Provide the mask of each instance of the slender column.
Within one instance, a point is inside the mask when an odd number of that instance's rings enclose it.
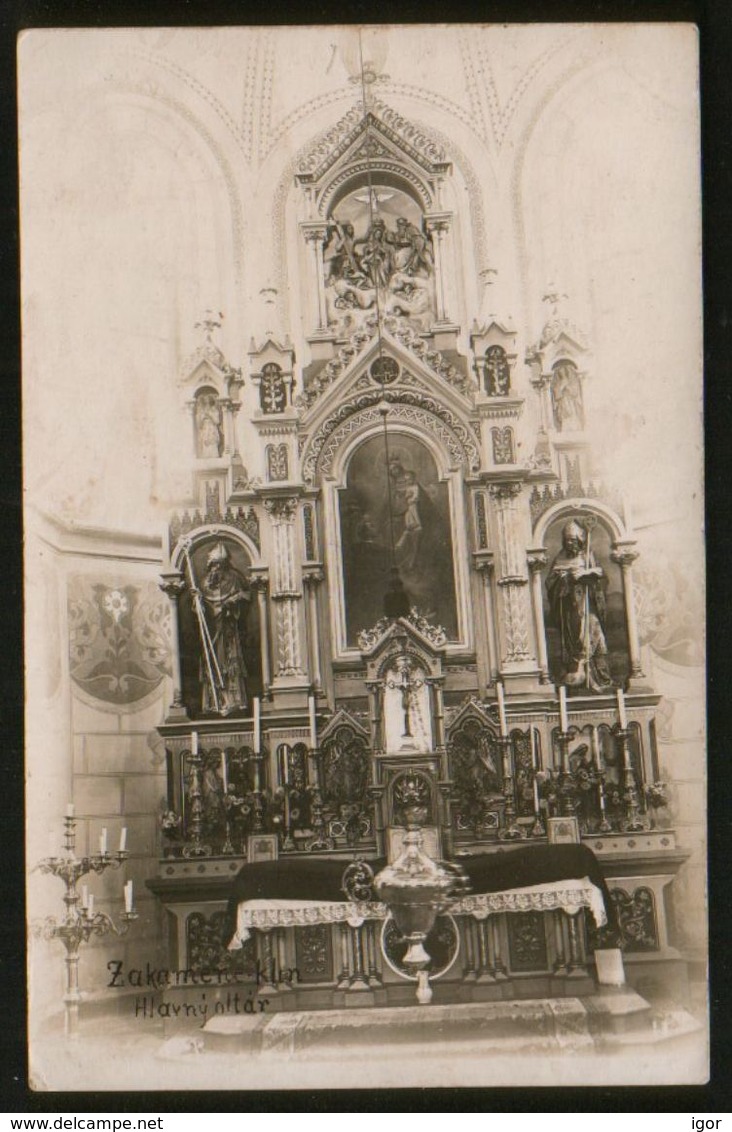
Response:
[[[350,989],[354,991],[364,990],[368,990],[368,983],[365,976],[364,967],[363,942],[363,925],[350,929],[352,946],[353,962],[353,975],[351,982]]]
[[[337,989],[346,989],[350,986],[352,966],[351,963],[351,934],[349,926],[345,923],[339,924],[340,930],[341,954],[341,970],[338,978]]]
[[[186,589],[186,584],[182,574],[176,571],[162,575],[160,587],[170,601],[171,617],[173,698],[169,714],[187,716],[182,699],[182,676],[180,658],[180,645],[178,603],[179,596]]]
[[[259,572],[252,569],[250,577],[252,588],[256,590],[260,625],[260,651],[262,670],[263,695],[268,697],[271,681],[270,641],[269,610],[267,598],[268,586],[268,578],[266,570]]]
[[[274,967],[273,942],[272,937],[269,931],[260,931],[259,935],[260,943],[260,953],[262,968],[262,973],[265,983],[259,987],[259,993],[270,996],[278,992]]]
[[[565,941],[565,918],[564,914],[561,910],[552,913],[554,920],[556,951],[556,960],[554,966],[554,970],[555,974],[564,975],[568,973],[567,948]]]
[[[223,434],[224,441],[223,452],[224,455],[230,455],[234,449],[233,439],[234,435],[233,412],[233,405],[230,398],[221,398],[218,403],[223,411],[223,419],[224,423]]]
[[[478,938],[479,959],[478,964],[478,983],[492,983],[496,981],[496,974],[491,917],[487,917],[478,921],[476,926]]]
[[[465,945],[465,965],[463,977],[463,981],[476,981],[478,973],[477,947],[475,933],[475,922],[472,916],[468,915],[459,918],[459,923]]]
[[[547,551],[542,548],[529,551],[527,557],[531,578],[531,589],[534,624],[537,652],[537,659],[539,667],[541,684],[549,684],[548,661],[544,620],[542,590],[542,570],[547,566]]]
[[[568,927],[569,951],[569,973],[576,977],[586,974],[585,961],[585,954],[580,920],[581,909],[573,914],[563,913]]]
[[[503,914],[500,916],[490,916],[487,921],[489,926],[491,941],[492,965],[496,980],[503,980],[508,978],[507,971],[501,955],[501,939],[500,924],[503,918]]]
[[[317,304],[317,329],[322,332],[327,329],[327,315],[325,293],[323,246],[327,231],[327,226],[320,223],[306,222],[301,227],[307,241],[311,246],[312,250],[313,270],[315,271]]]
[[[621,571],[628,642],[631,671],[631,677],[643,677],[641,668],[635,599],[632,577],[632,564],[639,555],[628,547],[617,544],[611,552],[610,559],[621,566]]]
[[[479,558],[476,554],[475,563],[476,571],[482,575],[485,589],[485,606],[487,633],[489,671],[490,683],[495,684],[498,677],[499,668],[495,629],[495,605],[493,591],[492,578],[494,567],[493,554],[481,554]]]
[[[370,920],[365,923],[364,928],[365,932],[368,972],[368,982],[369,986],[378,986],[382,985],[382,980],[380,976],[377,961],[377,947],[374,921]]]
[[[446,213],[425,218],[427,230],[433,237],[437,308],[437,323],[448,323],[448,318],[446,308],[444,270],[443,247],[442,240],[444,235],[449,229],[449,217]]]
[[[321,674],[317,590],[324,577],[323,569],[319,566],[309,566],[303,568],[303,582],[307,590],[308,597],[310,664],[311,682],[316,693],[321,691]]]
[[[491,485],[489,490],[494,503],[499,537],[499,566],[497,582],[502,599],[505,648],[501,661],[501,669],[532,660],[526,612],[527,598],[525,589],[528,580],[525,573],[526,566],[521,560],[517,531],[516,502],[523,488],[519,481]]]
[[[277,677],[303,676],[298,610],[297,606],[301,596],[296,587],[294,555],[294,520],[298,504],[297,497],[276,497],[265,499],[264,505],[271,518],[273,527],[274,557],[274,576],[271,597],[276,609]]]

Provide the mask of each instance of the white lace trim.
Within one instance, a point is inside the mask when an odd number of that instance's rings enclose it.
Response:
[[[572,916],[585,907],[589,908],[598,928],[606,923],[605,907],[601,891],[586,877],[577,880],[554,882],[506,891],[464,896],[449,907],[452,915],[472,915],[478,920],[494,913],[563,910]],[[251,928],[269,931],[274,928],[344,922],[355,928],[371,919],[385,919],[389,911],[386,904],[378,902],[346,902],[260,899],[243,902],[238,907],[236,932],[229,945],[230,950],[238,950],[249,937]]]

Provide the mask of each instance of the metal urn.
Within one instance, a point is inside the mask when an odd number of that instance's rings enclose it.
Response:
[[[458,866],[432,860],[422,849],[423,835],[421,827],[426,815],[420,788],[423,784],[418,776],[406,776],[400,784],[402,800],[401,813],[406,822],[403,851],[393,864],[386,866],[374,879],[374,889],[378,899],[388,906],[401,936],[410,944],[402,962],[417,974],[417,999],[420,1004],[428,1004],[432,998],[428,968],[431,958],[424,946],[424,941],[434,926],[438,916],[447,909],[456,893],[466,889],[466,881]]]

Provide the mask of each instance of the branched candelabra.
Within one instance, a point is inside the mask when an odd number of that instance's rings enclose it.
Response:
[[[119,928],[105,912],[94,912],[94,895],[82,899],[76,888],[80,878],[90,873],[101,874],[109,868],[119,868],[129,855],[124,846],[124,833],[118,850],[111,854],[106,847],[106,830],[102,836],[99,853],[77,858],[75,851],[76,833],[76,819],[68,813],[64,820],[64,844],[62,853],[42,859],[36,867],[43,873],[59,877],[65,885],[63,899],[66,909],[63,920],[48,916],[33,932],[45,940],[60,939],[65,949],[66,986],[63,999],[65,1011],[65,1032],[68,1037],[74,1037],[78,1034],[79,1007],[81,1000],[78,969],[80,944],[88,942],[92,935],[102,936],[110,932],[120,936],[125,934],[137,916],[133,906],[133,893],[131,880],[125,886],[125,908]]]

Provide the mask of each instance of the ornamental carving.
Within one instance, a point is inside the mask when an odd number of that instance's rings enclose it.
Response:
[[[336,848],[355,845],[365,840],[372,840],[371,805],[369,794],[371,755],[366,739],[351,726],[345,723],[338,726],[321,742],[321,768],[323,787],[324,815],[328,825],[329,834],[336,842]]]
[[[615,906],[623,948],[629,952],[641,952],[658,951],[660,947],[658,935],[654,894],[650,888],[643,886],[633,890],[632,895],[620,888],[616,888],[611,891],[611,897]]]
[[[303,532],[305,551],[305,557],[308,562],[317,559],[315,540],[314,515],[314,510],[312,504],[305,504],[303,508]]]
[[[486,350],[483,365],[484,387],[486,393],[491,397],[508,396],[510,389],[510,369],[505,349],[499,345],[492,345]]]
[[[479,837],[489,835],[495,832],[497,825],[495,804],[502,801],[502,789],[501,766],[496,737],[493,731],[479,719],[470,716],[451,732],[447,743],[448,763],[453,784],[452,805],[457,832],[468,832]]]
[[[493,462],[498,465],[515,463],[514,441],[513,430],[509,425],[502,428],[496,427],[491,429]]]
[[[287,524],[291,523],[297,510],[298,502],[297,497],[278,497],[264,499],[264,504],[265,508],[275,525]]]
[[[470,432],[454,414],[436,399],[411,391],[389,390],[386,396],[390,406],[390,415],[392,419],[415,424],[437,436],[449,454],[451,463],[476,471],[480,466],[480,451]],[[348,401],[326,419],[311,439],[304,458],[302,472],[305,481],[311,484],[318,468],[327,474],[331,471],[334,458],[349,436],[364,426],[382,419],[377,407],[382,398],[381,392],[375,390]]]
[[[603,482],[597,483],[591,481],[587,484],[573,484],[566,487],[559,483],[552,485],[545,484],[542,489],[535,485],[532,490],[529,498],[532,526],[535,527],[539,518],[554,505],[565,500],[582,498],[593,499],[603,502],[616,512],[620,510],[620,499]]]
[[[170,547],[175,547],[181,538],[212,522],[220,523],[240,530],[252,541],[258,550],[260,549],[260,529],[259,518],[251,506],[247,508],[241,507],[235,508],[227,507],[225,511],[218,510],[211,518],[205,517],[200,510],[195,510],[192,515],[187,509],[180,517],[176,512],[172,517],[169,528]]]
[[[230,952],[222,944],[226,928],[226,910],[214,912],[209,918],[200,912],[192,912],[186,919],[187,970],[198,972],[225,972],[229,976],[239,975],[243,978],[252,978],[256,976],[257,966],[254,937],[250,937],[239,950]]]
[[[412,607],[407,615],[406,619],[436,648],[440,648],[446,644],[448,640],[446,632],[443,627],[432,624],[419,614],[418,610]],[[357,640],[358,646],[361,652],[371,652],[393,625],[393,619],[385,617],[379,620],[372,628],[359,632]]]
[[[266,445],[267,479],[272,482],[283,481],[288,480],[288,449],[285,443],[274,445]]]
[[[475,495],[475,511],[476,531],[477,549],[482,550],[487,549],[488,545],[487,521],[485,496],[481,491]]]
[[[508,937],[510,969],[514,972],[543,971],[548,967],[547,947],[544,928],[545,916],[538,911],[516,913],[506,918]]]
[[[295,929],[296,967],[302,983],[329,981],[332,977],[332,959],[331,928],[329,924],[316,924]]]
[[[265,364],[262,371],[259,394],[261,412],[269,414],[278,414],[284,412],[286,405],[286,389],[280,365],[272,362]]]

